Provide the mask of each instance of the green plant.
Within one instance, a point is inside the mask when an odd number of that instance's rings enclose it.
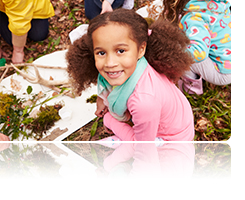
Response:
[[[86,102],[89,103],[96,103],[97,99],[97,95],[95,94],[90,97],[86,99]]]
[[[28,118],[31,120],[28,122],[26,127],[31,130],[31,133],[36,133],[34,137],[36,138],[34,139],[40,139],[42,138],[44,133],[54,125],[54,123],[60,119],[60,117],[58,113],[59,109],[56,109],[55,106],[48,106],[46,105],[45,107],[41,107],[40,109],[40,113],[37,114],[37,118]],[[59,106],[58,108],[60,108]]]
[[[53,125],[55,121],[59,120],[60,118],[58,114],[58,110],[63,106],[61,103],[54,106],[49,106],[41,107],[46,103],[52,99],[62,95],[62,93],[52,97],[45,99],[39,103],[37,102],[46,95],[42,94],[44,93],[33,94],[31,99],[27,100],[23,98],[19,98],[13,94],[5,94],[0,91],[0,132],[8,136],[11,136],[11,139],[14,140],[22,136],[22,140],[25,138],[33,137],[40,140],[46,130],[47,130]],[[38,107],[36,106],[40,106],[39,113],[37,118],[31,117],[30,115],[34,108]],[[32,86],[28,86],[27,91],[28,94],[31,94],[32,90]]]
[[[184,92],[192,107],[193,112],[195,121],[195,140],[219,141],[226,140],[230,139],[231,133],[231,85],[223,86],[216,86],[204,81],[203,89],[204,93],[200,95],[193,94],[191,95],[184,91]]]
[[[50,53],[52,53],[55,49],[55,47],[59,45],[61,38],[61,36],[59,36],[56,40],[53,38],[49,37],[48,40],[49,42],[47,48],[43,53],[44,55]]]
[[[0,132],[8,136],[12,135],[12,139],[15,139],[19,137],[19,133],[23,131],[23,127],[21,124],[22,119],[26,116],[24,112],[23,113],[24,109],[21,107],[22,99],[17,98],[15,95],[11,94],[4,94],[0,91],[0,123],[1,127]],[[26,135],[25,133],[22,134]]]
[[[103,118],[97,117],[93,120],[94,122],[92,126],[90,132],[92,138],[95,134],[97,130],[99,123],[99,122],[103,122]]]

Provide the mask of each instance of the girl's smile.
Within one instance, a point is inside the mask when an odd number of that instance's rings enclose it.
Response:
[[[111,23],[107,25],[100,27],[94,31],[92,35],[94,51],[95,64],[97,69],[102,76],[108,81],[110,85],[115,86],[122,85],[133,73],[136,67],[138,59],[139,59],[144,55],[146,46],[144,42],[139,49],[137,43],[130,38],[130,29],[126,26],[120,25],[116,23]]]
[[[106,73],[109,78],[113,79],[117,78],[121,76],[123,72],[123,70],[120,71],[108,72],[106,72]]]

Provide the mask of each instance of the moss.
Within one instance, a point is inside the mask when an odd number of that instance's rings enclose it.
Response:
[[[88,103],[96,103],[97,99],[97,95],[96,94],[92,95],[89,99],[88,97],[86,101]]]
[[[10,97],[12,96],[8,94],[2,94],[4,93],[0,92],[0,116],[4,116],[7,115],[8,112],[9,114],[11,106],[14,104],[14,99]]]
[[[57,105],[53,106],[49,106],[41,107],[40,110],[42,112],[38,113],[38,117],[31,122],[32,123],[28,125],[28,129],[31,129],[33,133],[36,133],[36,139],[40,139],[42,138],[44,133],[54,125],[54,123],[60,119],[60,117],[58,113]],[[62,107],[61,105],[60,109]]]

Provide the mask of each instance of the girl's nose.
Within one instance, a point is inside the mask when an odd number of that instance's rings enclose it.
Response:
[[[116,57],[113,55],[108,55],[106,60],[105,65],[107,67],[114,67],[118,65],[118,63]]]

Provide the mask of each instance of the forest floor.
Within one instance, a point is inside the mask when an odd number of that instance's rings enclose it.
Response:
[[[215,86],[204,81],[204,94],[199,96],[197,95],[193,95],[185,94],[189,101],[192,107],[195,121],[195,141],[221,141],[229,139],[231,135],[231,85],[223,86]],[[55,10],[55,16],[49,19],[50,29],[49,36],[43,41],[39,42],[35,42],[28,40],[24,50],[25,52],[24,62],[31,62],[42,56],[56,51],[68,49],[70,44],[70,40],[68,34],[74,29],[80,25],[89,22],[85,15],[84,0],[51,0],[52,3]],[[103,122],[100,120],[94,136],[91,138],[91,128],[95,122],[93,120],[86,125],[66,138],[65,141],[86,141],[97,140],[109,136],[103,129]],[[12,51],[12,47],[5,42],[0,35],[0,48],[8,55],[5,58],[8,64],[11,64]],[[141,7],[146,5],[149,1],[143,0],[135,0],[135,4],[134,9],[136,10]],[[6,77],[14,73],[13,69],[6,74]],[[4,70],[0,70],[0,78]]]

